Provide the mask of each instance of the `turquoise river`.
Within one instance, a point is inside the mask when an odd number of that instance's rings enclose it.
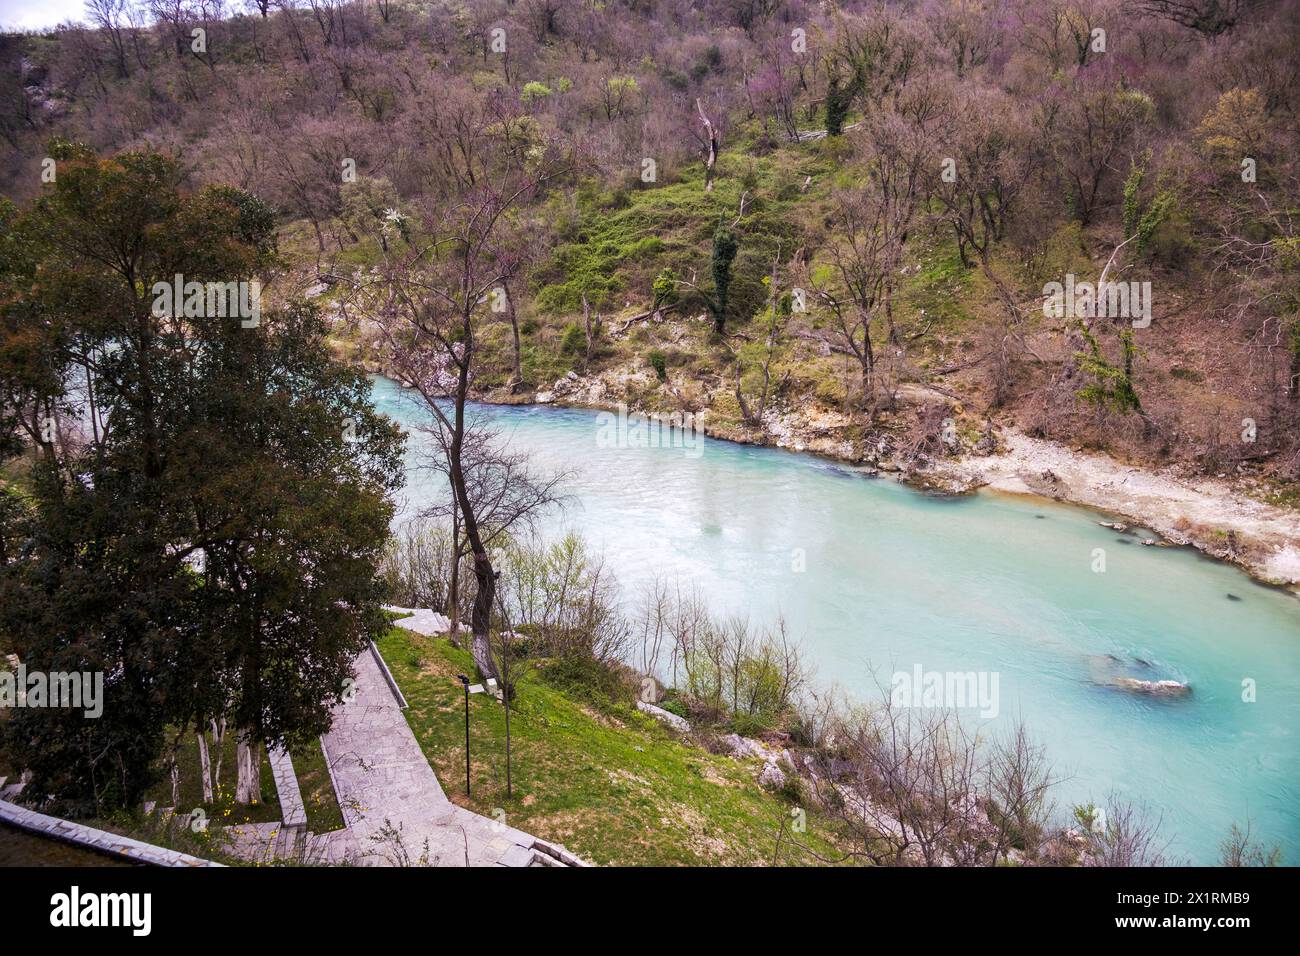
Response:
[[[1019,716],[1047,749],[1061,781],[1054,796],[1062,814],[1074,803],[1123,797],[1159,816],[1171,857],[1211,865],[1231,824],[1252,821],[1255,834],[1282,845],[1285,864],[1300,863],[1300,599],[1187,549],[1146,547],[1098,524],[1098,513],[1034,498],[984,493],[961,499],[935,498],[809,455],[705,439],[699,449],[602,447],[597,412],[556,407],[475,407],[512,448],[529,452],[536,471],[569,471],[567,505],[542,522],[547,538],[574,529],[612,566],[630,603],[655,576],[699,587],[720,614],[740,614],[759,625],[783,616],[815,668],[815,681],[864,701],[896,671],[981,672],[998,675],[998,712],[989,727]],[[376,405],[411,432],[402,514],[411,515],[446,486],[421,467],[430,443],[417,428],[426,416],[397,385],[380,377],[373,386]],[[1188,682],[1191,695],[1166,700],[1118,689],[1115,676]],[[1098,548],[1105,551],[1105,572],[1094,571]],[[1246,681],[1254,682],[1254,702],[1243,701]]]

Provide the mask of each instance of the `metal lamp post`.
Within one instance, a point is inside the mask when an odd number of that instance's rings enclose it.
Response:
[[[465,745],[466,753],[465,757],[466,765],[466,793],[469,798],[471,789],[470,776],[471,757],[470,752],[470,734],[469,711],[470,678],[463,674],[456,675],[464,687],[465,725]]]

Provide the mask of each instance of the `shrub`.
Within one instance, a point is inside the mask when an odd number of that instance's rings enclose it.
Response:
[[[647,354],[647,361],[654,371],[661,382],[666,381],[667,376],[666,363],[666,355],[662,350],[654,349]]]
[[[530,647],[548,657],[584,657],[605,663],[619,660],[627,640],[627,629],[617,609],[617,584],[599,557],[591,555],[580,537],[571,534],[551,545],[517,540],[506,546],[502,567],[509,570],[498,580],[499,593],[515,630],[525,630],[530,636]]]
[[[683,702],[674,698],[668,698],[661,701],[658,706],[662,709],[684,719],[688,717],[688,712],[687,708]]]
[[[620,666],[613,663],[605,663],[581,654],[572,654],[549,660],[541,669],[541,676],[549,685],[571,696],[583,699],[600,706],[632,705],[635,698],[634,689]]]
[[[773,728],[772,724],[760,713],[753,714],[741,712],[733,715],[730,722],[732,730],[739,735],[746,737],[756,737]]]
[[[521,102],[528,103],[536,99],[541,99],[552,95],[552,90],[542,82],[536,81],[530,81],[523,86],[520,95]]]
[[[676,276],[671,268],[664,268],[656,277],[652,285],[653,297],[653,308],[657,309],[663,306],[671,304],[676,301],[678,297]]]
[[[401,606],[446,609],[452,560],[452,545],[450,533],[444,527],[413,521],[391,539],[381,562],[380,573],[388,589],[389,599]],[[472,589],[473,576],[462,567],[460,604],[464,605],[467,590]]]
[[[801,806],[808,803],[805,784],[802,777],[795,773],[792,768],[782,767],[785,776],[783,784],[776,792],[783,798],[796,806]]]
[[[573,354],[581,350],[585,344],[585,334],[582,328],[575,322],[570,322],[564,327],[561,345],[561,352],[565,354]]]

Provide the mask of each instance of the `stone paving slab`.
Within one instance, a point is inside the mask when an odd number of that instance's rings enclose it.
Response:
[[[364,651],[356,660],[356,681],[354,698],[336,707],[332,729],[322,737],[322,748],[328,761],[347,830],[325,835],[335,853],[350,853],[357,862],[378,865],[406,862],[434,865],[530,865],[537,840],[528,834],[455,805],[445,795],[374,655]]]
[[[290,828],[304,828],[308,823],[300,789],[290,754],[282,748],[267,747],[268,757],[282,812],[283,826]]]
[[[450,632],[450,620],[444,615],[428,609],[405,608],[394,606],[386,606],[385,610],[400,614],[410,615],[395,622],[397,626],[427,636],[440,636]]]
[[[346,827],[323,835],[283,827],[279,824],[249,824],[225,828],[233,851],[247,859],[263,860],[275,858],[301,862],[352,865],[510,866],[558,866],[581,867],[589,865],[565,849],[454,804],[447,797],[403,713],[405,703],[378,651],[373,645],[355,659],[355,692],[350,700],[335,706],[332,729],[321,738],[321,745]],[[414,611],[397,625],[429,636],[447,633],[447,618],[430,610],[388,608],[396,612]]]

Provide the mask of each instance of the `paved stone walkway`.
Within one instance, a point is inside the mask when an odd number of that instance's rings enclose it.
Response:
[[[444,615],[429,609],[405,608],[393,606],[386,606],[387,611],[409,615],[396,622],[397,626],[427,636],[438,636],[448,634],[450,630],[450,620]]]
[[[298,834],[270,824],[231,828],[243,852],[296,858],[308,862],[329,862],[362,865],[508,866],[585,865],[565,850],[451,803],[444,793],[374,655],[368,649],[357,658],[355,695],[335,708],[333,729],[320,739],[347,828],[327,834]],[[427,620],[422,615],[413,622],[422,626]]]

